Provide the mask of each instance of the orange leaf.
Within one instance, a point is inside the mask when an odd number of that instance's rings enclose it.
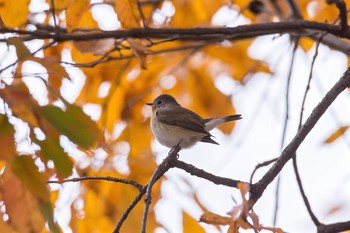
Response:
[[[12,111],[13,115],[19,118],[28,123],[30,127],[34,127],[38,126],[38,121],[36,115],[33,113],[32,109],[38,105],[36,101],[29,92],[28,88],[26,86],[21,79],[15,79],[11,85],[5,85],[5,89],[0,89],[0,97],[4,99],[4,101],[8,104]]]
[[[12,171],[16,174],[31,193],[38,199],[42,201],[48,201],[49,199],[49,192],[43,174],[38,171],[38,167],[34,164],[34,160],[29,156],[25,155],[20,155],[22,156],[18,156],[12,161],[11,166]]]
[[[192,104],[189,108],[200,114],[203,118],[210,117],[216,117],[234,114],[235,110],[233,105],[229,97],[225,95],[216,88],[214,82],[213,78],[209,74],[204,66],[197,69],[191,69],[186,80],[186,84],[188,88],[188,91],[191,95],[192,99]],[[228,133],[232,131],[234,123],[230,123],[228,124],[223,124],[220,128],[224,133]]]
[[[325,144],[329,144],[333,142],[343,135],[347,130],[350,127],[348,126],[343,126],[339,128],[328,137],[324,142]]]
[[[3,21],[6,27],[22,27],[27,22],[27,18],[29,11],[28,7],[29,7],[30,0],[14,0],[16,1],[10,0],[1,0],[0,3],[0,14]]]
[[[197,220],[196,220],[191,216],[187,214],[187,213],[183,211],[183,232],[186,233],[199,233],[203,232],[204,233],[205,231],[199,224]]]
[[[256,60],[248,56],[248,50],[253,40],[247,40],[242,42],[233,44],[229,46],[221,46],[219,45],[209,46],[203,50],[210,56],[217,59],[223,63],[227,65],[227,69],[231,74],[234,79],[243,83],[245,77],[249,74],[254,74],[258,72],[271,73],[269,67],[262,61]]]
[[[118,16],[118,18],[123,28],[136,28],[140,27],[141,17],[140,13],[138,9],[137,0],[116,0],[116,3],[114,9]]]
[[[200,222],[204,222],[209,224],[220,225],[229,225],[232,221],[230,217],[227,217],[221,216],[217,214],[210,212],[205,212],[200,218]]]
[[[16,229],[17,232],[40,232],[44,227],[45,222],[40,212],[39,206],[37,201],[33,195],[28,191],[27,187],[24,186],[22,181],[11,170],[7,168],[2,175],[2,181],[0,186],[0,190],[2,198],[6,206],[6,212],[9,216],[11,226]],[[4,228],[1,228],[3,233]]]
[[[16,149],[14,135],[15,131],[13,125],[10,124],[6,115],[0,115],[0,149],[1,153],[0,154],[0,158],[10,162],[15,155]]]
[[[97,25],[96,21],[93,18],[90,9],[90,1],[86,0],[73,0],[75,1],[71,1],[71,2],[67,8],[66,13],[66,20],[67,28],[68,32],[72,32],[74,29],[81,28],[95,28]]]
[[[131,39],[131,38],[127,40],[129,43],[133,52],[133,53],[136,57],[139,62],[142,69],[146,69],[146,61],[147,49],[146,47],[142,45],[141,40],[135,39]]]
[[[209,24],[215,12],[227,3],[227,1],[223,0],[209,1],[205,0],[187,1],[179,0],[175,0],[171,2],[173,3],[175,9],[175,13],[171,20],[171,24],[174,26],[179,27],[205,26]]]

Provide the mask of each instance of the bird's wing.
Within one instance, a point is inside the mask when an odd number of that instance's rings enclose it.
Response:
[[[197,114],[191,111],[180,106],[177,107],[179,108],[174,108],[170,109],[166,108],[162,109],[156,113],[157,115],[157,119],[161,122],[167,124],[178,126],[186,129],[210,135],[205,129],[205,125],[202,122],[202,118]]]

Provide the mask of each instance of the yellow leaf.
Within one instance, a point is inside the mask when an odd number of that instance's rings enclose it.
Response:
[[[0,15],[6,27],[23,27],[27,21],[27,19],[29,11],[28,7],[29,7],[30,0],[0,0]]]
[[[137,0],[115,0],[116,2],[114,9],[118,16],[118,18],[123,28],[136,28],[140,27],[141,17],[140,13],[138,9]]]
[[[205,230],[199,225],[198,221],[191,216],[187,214],[187,213],[183,211],[183,232],[186,233],[201,233],[201,232],[205,233]]]
[[[348,129],[350,127],[347,125],[348,126],[343,126],[339,128],[328,137],[324,142],[325,144],[329,144],[333,142],[343,135]]]
[[[69,5],[66,11],[66,20],[67,28],[68,32],[72,32],[74,29],[85,28],[97,28],[97,24],[95,20],[93,19],[92,14],[90,10],[90,1],[86,0],[73,0]]]
[[[172,26],[181,27],[205,26],[207,26],[210,22],[212,17],[217,11],[220,7],[224,6],[227,2],[226,0],[206,1],[208,0],[185,1],[181,0],[175,0],[171,2],[173,3],[175,9],[175,13],[170,22]]]
[[[68,5],[72,0],[55,0],[54,3],[55,8],[55,12],[59,13],[66,9]],[[49,4],[50,8],[52,7],[52,0],[46,0],[46,3]]]
[[[312,47],[315,43],[315,41],[311,39],[304,37],[303,37],[299,39],[299,44],[302,49],[306,52],[308,52]]]

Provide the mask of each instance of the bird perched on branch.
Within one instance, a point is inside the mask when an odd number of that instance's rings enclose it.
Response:
[[[184,108],[176,101],[174,97],[168,94],[163,94],[154,99],[153,103],[146,103],[147,105],[152,106],[151,127],[153,133],[157,140],[163,145],[167,147],[172,148],[178,144],[181,148],[189,148],[199,141],[208,143],[219,144],[211,138],[213,136],[208,132],[217,126],[223,123],[241,119],[241,115],[237,114],[228,116],[213,118],[203,118],[191,110]]]

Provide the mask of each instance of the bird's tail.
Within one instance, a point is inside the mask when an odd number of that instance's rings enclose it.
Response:
[[[209,118],[203,119],[203,122],[205,126],[205,128],[208,132],[213,129],[217,126],[225,122],[235,121],[240,119],[242,118],[240,114],[234,114],[236,115],[232,115],[223,117],[213,118]]]

